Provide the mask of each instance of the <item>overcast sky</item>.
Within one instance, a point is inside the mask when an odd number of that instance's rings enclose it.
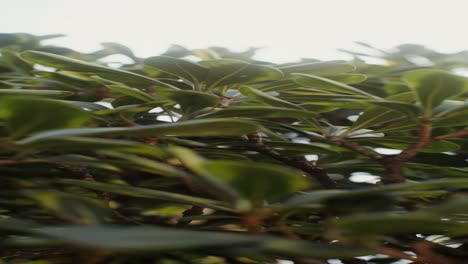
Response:
[[[50,43],[64,45],[82,51],[96,50],[101,42],[119,42],[130,47],[140,56],[148,56],[160,53],[173,43],[192,48],[203,48],[209,46],[223,46],[236,50],[241,50],[250,46],[265,47],[256,58],[274,61],[296,60],[301,57],[324,59],[346,58],[343,54],[335,51],[337,48],[354,49],[353,41],[363,41],[386,49],[402,43],[414,43],[423,44],[440,51],[450,52],[468,49],[468,1],[462,0],[352,0],[286,0],[127,0],[2,0],[2,14],[0,18],[0,32],[24,32],[36,34],[48,34],[63,33],[69,37],[55,40]]]

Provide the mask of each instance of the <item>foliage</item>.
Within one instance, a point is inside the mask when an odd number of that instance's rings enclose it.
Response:
[[[420,263],[463,263],[468,254],[467,168],[468,79],[454,73],[468,67],[468,53],[442,54],[417,45],[401,45],[393,51],[382,51],[361,42],[371,54],[355,53],[352,61],[320,61],[309,59],[294,63],[276,64],[251,59],[255,48],[241,54],[217,47],[193,51],[175,45],[162,55],[143,59],[136,56],[125,45],[105,43],[102,50],[91,53],[81,53],[67,48],[42,45],[41,41],[55,36],[35,36],[27,34],[0,34],[0,141],[1,187],[0,198],[1,263],[275,263],[281,259],[297,263],[390,263],[403,259]],[[110,67],[102,59],[115,54],[126,56],[135,63]],[[368,57],[378,58],[382,64],[366,63]]]

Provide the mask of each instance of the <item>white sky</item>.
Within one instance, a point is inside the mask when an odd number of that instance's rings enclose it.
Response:
[[[426,45],[439,51],[448,52],[468,49],[468,1],[464,0],[326,0],[320,1],[306,0],[159,0],[1,0],[2,10],[0,18],[0,32],[23,32],[37,34],[49,34],[62,33],[68,35],[68,38],[53,40],[52,44],[64,45],[82,51],[90,51],[98,49],[100,42],[118,42],[131,47],[138,56],[148,56],[160,54],[171,44],[178,44],[191,48],[203,48],[209,46],[223,46],[236,50],[242,50],[250,46],[265,47],[256,58],[274,61],[296,60],[302,57],[325,59],[346,58],[344,54],[336,52],[337,48],[354,49],[353,41],[363,41],[386,49],[402,43],[416,43]]]

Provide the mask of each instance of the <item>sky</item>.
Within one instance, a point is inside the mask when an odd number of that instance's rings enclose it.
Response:
[[[210,46],[222,46],[238,51],[252,47],[262,47],[256,58],[276,62],[293,61],[303,57],[325,60],[349,58],[343,53],[337,52],[338,48],[358,50],[353,41],[362,41],[387,50],[401,43],[413,43],[422,44],[442,52],[453,52],[468,49],[468,36],[466,28],[468,15],[468,1],[462,0],[352,0],[230,0],[82,0],[78,1],[56,0],[0,0],[2,4],[2,14],[0,18],[0,32],[22,32],[36,34],[66,34],[68,37],[49,41],[50,44],[63,45],[82,51],[93,51],[98,49],[101,42],[118,42],[132,48],[137,55],[144,57],[160,54],[172,44],[178,44],[190,48],[204,48]]]

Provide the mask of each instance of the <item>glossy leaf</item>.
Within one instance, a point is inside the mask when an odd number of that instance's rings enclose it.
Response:
[[[0,100],[0,116],[5,119],[5,124],[9,131],[13,137],[23,137],[35,133],[50,130],[80,127],[89,120],[89,114],[85,111],[79,108],[57,101],[24,97],[6,97]]]
[[[255,163],[255,166],[246,162],[224,161],[208,161],[203,163],[203,168],[218,179],[232,186],[246,197],[255,202],[259,202],[265,200],[275,200],[303,189],[309,186],[310,182],[304,177],[297,172],[284,167],[270,164]]]
[[[424,108],[424,117],[430,117],[434,108],[441,104],[446,99],[448,99],[468,90],[468,80],[465,78],[451,74],[450,73],[438,70],[432,70],[427,69],[423,70],[412,71],[405,74],[404,78],[409,84],[417,96],[418,99]]]
[[[250,64],[242,61],[222,59],[224,60],[207,60],[199,62],[200,65],[209,69],[205,82],[208,90],[225,85],[244,83],[252,83],[277,80],[283,77],[282,72],[272,67],[267,66]]]
[[[107,85],[106,87],[114,91],[133,97],[146,102],[153,102],[155,99],[151,96],[137,89],[129,87],[118,85]]]
[[[258,106],[237,106],[235,107],[223,108],[210,111],[206,114],[199,116],[205,118],[214,118],[243,117],[250,117],[255,118],[259,117],[268,118],[284,117],[301,118],[312,118],[316,116],[316,113],[308,111],[303,110],[280,107]]]
[[[178,103],[184,113],[191,113],[198,110],[202,109],[206,107],[215,107],[220,102],[220,98],[214,95],[195,91],[173,90],[164,90],[159,93],[161,97],[167,98],[174,101]]]
[[[148,58],[144,61],[145,64],[158,69],[162,71],[182,78],[191,82],[197,86],[203,81],[204,81],[208,73],[208,69],[196,63],[181,59],[174,58],[166,56],[156,56]]]
[[[378,97],[370,94],[366,92],[345,84],[329,79],[313,75],[305,74],[293,73],[295,74],[291,74],[294,81],[302,85],[310,87],[322,89],[328,91],[344,93],[360,95],[363,95],[367,97],[375,99],[379,99]]]
[[[167,88],[175,88],[170,85],[164,83],[138,74],[118,69],[114,69],[97,64],[79,60],[59,55],[36,51],[22,52],[21,57],[29,61],[58,69],[79,72],[91,72],[101,77],[131,85],[141,86],[148,85],[158,85]]]
[[[246,96],[251,99],[257,100],[268,104],[272,106],[273,106],[296,109],[303,109],[303,108],[297,105],[283,100],[265,93],[260,90],[244,85],[240,87],[239,86],[239,91],[245,96]]]

